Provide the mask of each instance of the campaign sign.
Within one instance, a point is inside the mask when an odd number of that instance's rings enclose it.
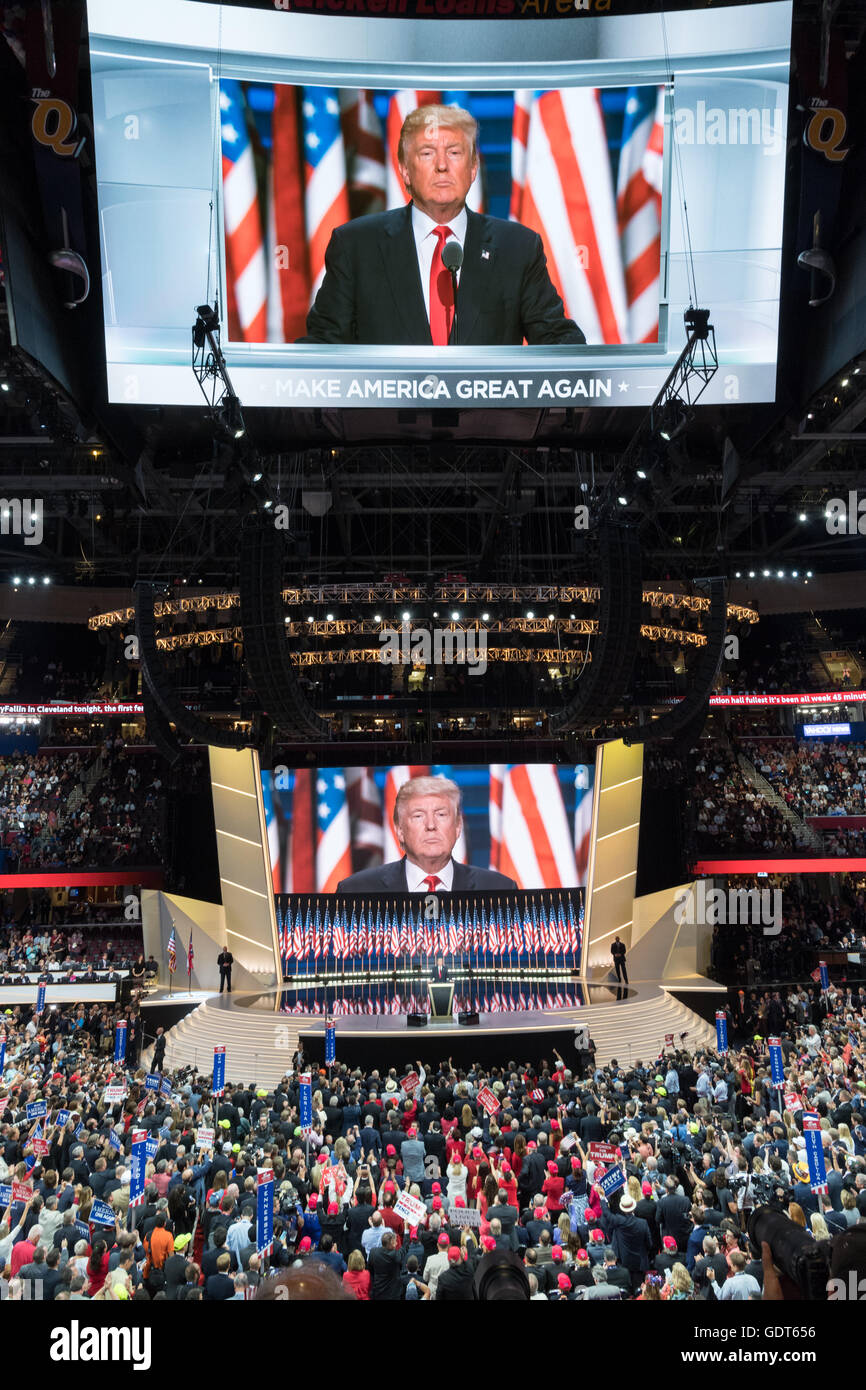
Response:
[[[717,1051],[719,1054],[728,1052],[727,1027],[727,1018],[724,1011],[716,1011],[715,1018],[717,1041]]]
[[[325,1062],[326,1066],[333,1066],[336,1056],[336,1030],[334,1018],[328,1018],[326,1021],[325,1036]]]
[[[482,1106],[487,1114],[492,1116],[501,1108],[500,1103],[495,1094],[489,1087],[485,1086],[479,1090],[477,1097],[478,1101]]]
[[[479,1227],[481,1220],[481,1212],[474,1208],[452,1208],[448,1214],[448,1224],[452,1227]]]
[[[274,1187],[275,1183],[273,1170],[269,1169],[258,1174],[257,1183],[257,1206],[256,1237],[257,1251],[260,1256],[271,1252],[273,1247],[274,1229]]]
[[[0,1208],[8,1208],[12,1203],[12,1184],[0,1184]]]
[[[214,1144],[214,1134],[215,1132],[213,1128],[200,1128],[197,1130],[196,1141],[197,1147],[205,1149],[212,1148]]]
[[[404,1191],[400,1195],[394,1207],[395,1213],[413,1225],[418,1225],[426,1215],[426,1206],[424,1202]]]
[[[48,1141],[42,1138],[38,1138],[34,1137],[31,1142],[34,1153],[41,1157],[46,1156],[50,1150],[50,1145]]]
[[[312,1090],[310,1073],[302,1073],[299,1078],[300,1085],[299,1110],[300,1126],[303,1134],[308,1135],[312,1129]]]
[[[213,1081],[213,1094],[220,1097],[224,1094],[226,1070],[226,1051],[225,1046],[221,1046],[214,1049]]]
[[[85,1132],[84,1127],[83,1121],[80,1121],[74,1132],[74,1136],[77,1140],[80,1139]]]
[[[828,1193],[825,1160],[821,1137],[820,1117],[817,1112],[804,1112],[802,1118],[803,1130],[810,1181],[810,1186],[813,1193]]]
[[[145,1078],[145,1090],[159,1091],[162,1079],[158,1073],[147,1074]]]
[[[599,1141],[591,1141],[588,1147],[588,1157],[593,1161],[607,1164],[620,1162],[620,1152],[618,1146]]]
[[[411,1071],[401,1082],[401,1086],[407,1096],[413,1094],[419,1084],[420,1080],[418,1073]]]
[[[776,1087],[784,1084],[784,1061],[781,1042],[777,1036],[768,1040],[772,1082]]]
[[[132,1130],[131,1135],[131,1142],[134,1143],[144,1142],[147,1137],[147,1131],[143,1129],[137,1128]]]
[[[171,1096],[171,1080],[167,1077],[162,1077],[160,1084],[160,1091],[165,1096]]]
[[[110,1146],[120,1153],[123,1148],[122,1143],[116,1131],[112,1129],[109,1133],[108,1137]]]
[[[145,1177],[147,1157],[146,1152],[146,1132],[137,1132],[141,1137],[133,1137],[131,1148],[131,1178],[129,1190],[129,1207],[136,1206],[144,1200],[145,1186]]]
[[[148,1137],[145,1143],[145,1151],[148,1159],[153,1159],[158,1151],[159,1145],[158,1137],[154,1136],[152,1137]]]
[[[126,1085],[107,1086],[104,1093],[104,1100],[107,1105],[115,1104],[123,1100],[126,1095]]]
[[[118,1020],[116,1024],[114,1054],[113,1059],[115,1063],[125,1061],[127,1040],[127,1020]]]
[[[46,994],[46,986],[44,983],[37,986],[36,1005],[36,1013],[39,1014],[44,1010]]]
[[[93,1223],[103,1225],[114,1226],[116,1215],[109,1204],[99,1199],[95,1199],[92,1203],[89,1220]]]
[[[47,1102],[43,1099],[32,1102],[28,1102],[26,1106],[26,1116],[27,1122],[41,1118],[47,1117]]]
[[[5,1070],[6,1044],[6,1038],[5,1035],[0,1040],[0,1078]]]
[[[31,1184],[12,1181],[12,1202],[28,1202],[33,1195],[33,1188]]]
[[[599,1181],[597,1185],[605,1198],[609,1199],[612,1194],[626,1183],[626,1175],[624,1169],[619,1165],[609,1169]]]
[[[822,990],[829,990],[829,975],[826,961],[819,961],[818,964],[820,983]]]
[[[669,1033],[665,1035],[665,1046],[673,1046],[674,1042],[674,1033]]]
[[[60,1128],[64,1128],[70,1119],[71,1111],[68,1109],[62,1108],[57,1113],[55,1120],[55,1124]]]

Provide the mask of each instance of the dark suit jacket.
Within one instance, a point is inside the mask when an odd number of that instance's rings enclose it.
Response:
[[[357,219],[333,230],[325,256],[326,274],[307,320],[307,342],[433,345],[425,307],[409,203],[403,208]],[[563,304],[550,279],[540,235],[519,224],[467,211],[467,229],[458,289],[456,323],[457,341],[462,345],[533,344],[565,343],[584,344],[584,334],[564,313]]]
[[[404,858],[381,866],[363,870],[338,883],[337,893],[404,893],[408,891]],[[517,885],[513,880],[495,871],[479,868],[473,865],[464,865],[453,861],[452,892],[498,889],[503,890],[516,890]]]

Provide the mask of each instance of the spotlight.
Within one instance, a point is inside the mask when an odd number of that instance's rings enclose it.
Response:
[[[800,576],[798,570],[793,570],[792,573],[792,577],[796,578]]]
[[[237,439],[242,438],[246,432],[246,427],[243,419],[240,402],[237,396],[227,394],[217,413],[217,417],[220,427],[231,437]]]
[[[374,617],[374,621],[377,622],[381,622],[382,620],[381,615],[375,613]]]
[[[771,573],[769,569],[765,569],[762,571],[763,577],[769,577]]]
[[[49,576],[44,576],[42,581],[43,585],[50,585],[52,581]]]
[[[755,576],[755,571],[750,569],[749,574],[749,578],[754,580]]]
[[[487,612],[481,614],[482,621],[488,621],[491,615]]]
[[[13,578],[12,582],[14,587],[20,586],[21,582],[22,582],[20,577],[17,576]]]
[[[647,476],[646,472],[642,469],[637,469],[636,474],[637,478],[641,480],[646,480]]]
[[[34,577],[30,576],[27,581],[28,585],[32,586],[35,585],[36,581]]]
[[[624,507],[628,505],[628,499],[623,495],[619,495],[617,499],[619,505]]]
[[[401,615],[402,621],[408,621],[411,619],[411,615],[409,611],[404,611]]]
[[[805,522],[807,519],[807,514],[804,512],[800,512],[798,518],[800,522]]]
[[[807,571],[807,578],[812,578],[813,574],[814,573],[811,570]]]
[[[777,573],[777,577],[782,578],[786,577],[785,576],[785,571],[780,569]]]
[[[5,391],[3,392],[8,392],[10,389],[9,383],[7,381],[3,381],[0,385],[0,390]]]
[[[740,579],[741,577],[741,572],[736,570],[735,574],[735,578]]]
[[[451,612],[451,620],[455,621],[460,619],[460,613],[457,609]]]
[[[669,442],[681,435],[687,429],[692,417],[692,413],[689,409],[679,398],[673,397],[663,407],[658,418],[658,433],[665,442]]]
[[[526,614],[527,619],[530,620],[534,619],[534,611],[530,610]]]
[[[334,614],[329,612],[326,616],[326,620],[330,622],[330,621],[334,621]]]
[[[846,377],[841,380],[840,384],[843,388],[849,386],[849,379],[850,378]]]
[[[267,499],[263,504],[263,509],[267,510],[271,509],[273,505],[272,499]]]
[[[261,481],[263,477],[263,473],[260,471],[253,473],[252,480],[255,484]]]
[[[314,620],[313,616],[308,616],[306,620],[308,624],[309,623],[313,623],[315,621]]]

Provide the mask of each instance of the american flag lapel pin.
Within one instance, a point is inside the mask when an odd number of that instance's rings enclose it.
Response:
[[[481,251],[481,258],[489,261],[490,255],[489,250],[485,249]]]

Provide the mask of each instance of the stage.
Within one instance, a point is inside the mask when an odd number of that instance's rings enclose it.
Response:
[[[553,1060],[554,1047],[569,1065],[577,1070],[580,1060],[575,1045],[575,1027],[588,1026],[599,1064],[606,1065],[614,1058],[626,1065],[658,1056],[668,1036],[692,1049],[714,1044],[714,1028],[674,995],[679,982],[635,981],[624,987],[608,981],[589,983],[560,975],[525,975],[514,980],[455,977],[455,1000],[486,998],[494,1007],[478,1010],[478,1025],[461,1025],[458,1014],[409,1027],[409,1003],[424,1003],[427,986],[415,973],[408,982],[386,977],[341,984],[333,979],[300,977],[272,989],[209,995],[169,1030],[166,1062],[170,1068],[193,1064],[205,1076],[212,1071],[214,1046],[226,1046],[226,1077],[233,1082],[275,1084],[291,1067],[291,1057],[300,1044],[311,1067],[324,1067],[325,1018],[335,1017],[337,1060],[347,1065],[383,1069],[415,1065],[419,1059],[430,1067],[451,1057],[456,1065],[466,1067],[475,1061],[492,1065]],[[723,1002],[725,990],[706,981],[700,994]],[[153,1001],[153,1005],[181,1004],[178,994]],[[505,1007],[507,1002],[520,1004],[520,995],[535,1007]],[[693,981],[681,981],[682,987],[696,990]]]

